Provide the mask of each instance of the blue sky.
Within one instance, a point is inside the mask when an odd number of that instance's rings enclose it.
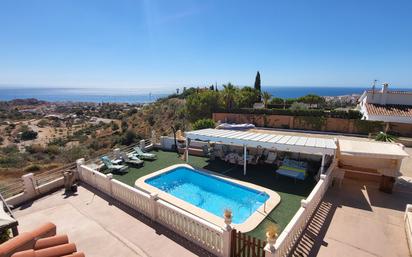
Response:
[[[40,85],[62,87],[123,87],[128,88],[167,87],[172,88],[185,85],[200,85],[231,82],[240,85],[252,85],[257,69],[261,72],[263,85],[332,86],[369,86],[373,78],[389,82],[396,87],[412,87],[412,0],[349,0],[341,1],[329,0],[237,1],[211,0],[116,0],[0,0],[0,85]]]

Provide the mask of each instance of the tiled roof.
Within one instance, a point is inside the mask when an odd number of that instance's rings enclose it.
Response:
[[[390,94],[412,94],[412,91],[402,91],[396,90],[392,91],[388,90],[387,93]],[[374,93],[377,94],[381,94],[382,92],[382,91],[378,89],[379,90],[375,89]],[[373,91],[371,90],[367,90],[368,93],[373,93]]]
[[[383,105],[367,103],[365,106],[369,115],[375,115],[394,116],[399,116],[412,117],[412,105]]]

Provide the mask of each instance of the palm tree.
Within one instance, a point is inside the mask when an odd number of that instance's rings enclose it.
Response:
[[[223,96],[226,107],[229,111],[233,108],[234,104],[235,95],[236,91],[236,88],[230,83],[226,84],[228,85],[223,85]]]
[[[266,107],[267,109],[267,105],[271,98],[272,97],[270,93],[265,91],[265,92],[262,93],[262,97],[265,109]]]
[[[397,137],[394,136],[381,131],[382,132],[379,132],[375,138],[376,141],[389,142],[395,142],[397,138]]]

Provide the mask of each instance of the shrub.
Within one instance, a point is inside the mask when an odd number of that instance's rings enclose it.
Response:
[[[131,130],[127,130],[123,136],[121,140],[121,144],[125,145],[129,145],[135,143],[133,142],[137,142],[139,138],[138,137],[135,132]]]
[[[20,168],[25,166],[26,160],[24,159],[22,154],[18,153],[11,153],[13,154],[9,154],[3,157],[0,157],[0,166],[9,168],[10,167]]]
[[[31,164],[33,165],[30,165],[23,170],[28,173],[29,172],[35,172],[41,170],[41,167],[40,166],[36,164]]]
[[[45,127],[45,126],[49,125],[49,122],[45,119],[40,120],[37,124],[37,126],[41,127]]]
[[[19,151],[17,146],[15,145],[11,145],[1,148],[1,151],[5,154],[18,153]]]
[[[307,110],[308,108],[306,104],[304,103],[299,102],[295,102],[291,105],[290,110],[294,111]]]
[[[21,139],[25,141],[28,140],[32,140],[37,138],[38,133],[34,131],[30,130],[26,130],[24,131],[23,131],[21,135]]]
[[[31,144],[33,145],[27,146],[25,147],[26,151],[32,154],[37,153],[41,153],[45,151],[44,147],[38,144]]]
[[[87,158],[89,152],[88,151],[84,146],[73,146],[63,150],[62,155],[64,159],[68,162],[73,162],[78,159],[81,158]]]
[[[112,121],[111,123],[111,127],[112,131],[117,131],[119,129],[119,125],[115,122]]]
[[[59,146],[64,147],[66,143],[66,140],[65,140],[61,138],[57,138],[52,140],[48,143],[48,146],[55,145]]]
[[[200,119],[193,123],[193,129],[196,130],[208,128],[214,128],[215,126],[215,122],[211,119]]]
[[[0,234],[0,244],[1,244],[7,241],[11,238],[12,238],[12,237],[11,233],[12,234],[10,229],[7,229],[3,230]]]
[[[228,113],[251,114],[257,114],[278,115],[301,116],[319,117],[323,117],[327,118],[328,117],[348,119],[355,119],[359,120],[363,116],[360,112],[355,110],[343,111],[331,111],[329,112],[322,109],[262,109],[244,108],[239,109],[235,109],[231,111],[227,112]]]
[[[60,152],[60,147],[57,145],[48,145],[46,149],[45,148],[45,152],[51,155],[56,155],[60,154],[61,150]]]
[[[55,163],[51,163],[53,164],[44,165],[43,168],[46,170],[50,170],[55,169],[59,167],[60,167],[60,165]]]
[[[361,119],[363,115],[358,111],[356,110],[343,111],[341,110],[333,110],[331,111],[330,112],[330,117],[334,118],[351,119]]]

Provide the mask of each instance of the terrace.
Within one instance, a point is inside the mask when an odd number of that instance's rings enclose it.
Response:
[[[48,194],[41,199],[27,202],[15,210],[15,216],[19,221],[21,231],[32,229],[33,225],[46,221],[51,221],[57,224],[58,228],[75,240],[79,248],[90,256],[170,256],[180,256],[207,255],[228,256],[232,249],[231,240],[235,239],[230,227],[220,227],[152,194],[133,187],[137,179],[175,164],[187,163],[176,152],[161,150],[165,146],[164,141],[161,147],[151,151],[159,157],[153,161],[145,161],[144,166],[139,168],[129,168],[126,174],[112,174],[97,171],[81,162],[77,163],[78,178],[81,182],[78,193],[69,196],[61,190],[51,194],[46,193],[62,185],[63,178],[53,175],[52,180],[39,176],[23,180],[24,192],[7,200],[11,204],[16,203],[18,198],[28,194],[38,196]],[[391,197],[377,191],[376,184],[366,186],[357,184],[370,206],[360,199],[358,189],[353,187],[351,180],[345,179],[342,188],[335,186],[323,197],[332,183],[338,163],[334,160],[316,182],[313,175],[323,166],[319,161],[310,162],[309,168],[312,175],[299,182],[287,177],[277,177],[273,165],[264,164],[248,165],[246,176],[243,166],[230,164],[222,160],[190,155],[189,164],[196,168],[208,170],[218,174],[271,189],[280,195],[281,201],[256,228],[245,235],[263,241],[267,241],[266,230],[268,225],[276,223],[282,232],[274,245],[267,244],[266,256],[284,256],[292,253],[302,256],[327,253],[349,253],[352,246],[351,238],[358,238],[359,250],[364,246],[363,253],[370,252],[374,244],[384,245],[385,240],[392,242],[390,238],[398,238],[396,247],[386,248],[385,253],[406,253],[405,235],[398,234],[402,227],[402,207],[410,198],[402,196],[394,208]],[[374,243],[357,237],[358,229],[373,229],[378,234],[383,230],[392,230],[384,237],[374,237]],[[340,235],[339,231],[348,221],[356,223],[356,229],[346,229],[345,243],[336,243],[332,240]],[[358,222],[358,215],[365,217],[371,214],[363,213],[364,209],[380,219],[378,223]],[[348,205],[354,214],[348,214],[345,207],[345,219],[339,209],[343,205]],[[397,225],[396,229],[381,222],[389,218]],[[99,248],[93,242],[111,242]],[[331,248],[324,244],[324,240],[331,240]],[[371,205],[378,205],[384,209],[376,208]],[[333,206],[325,211],[324,207]],[[368,193],[374,197],[369,199]],[[313,228],[319,230],[315,234]]]

